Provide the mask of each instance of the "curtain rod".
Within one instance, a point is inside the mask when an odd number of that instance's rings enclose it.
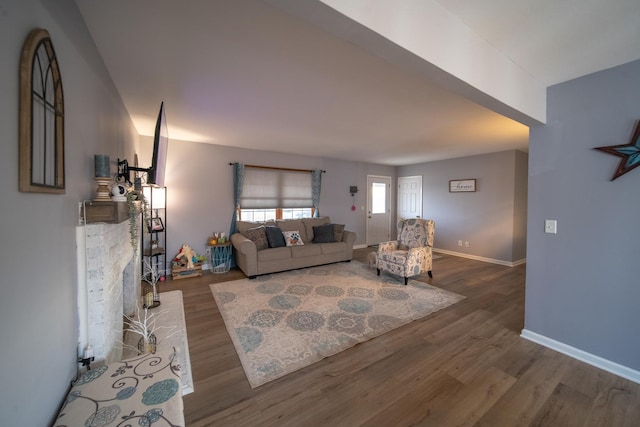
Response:
[[[245,167],[260,169],[271,170],[289,171],[296,172],[309,172],[309,173],[313,172],[313,170],[307,169],[299,169],[289,168],[275,167],[267,166],[253,165],[245,164]],[[322,169],[322,173],[326,173],[326,171]],[[229,165],[234,165],[234,163],[229,163]]]

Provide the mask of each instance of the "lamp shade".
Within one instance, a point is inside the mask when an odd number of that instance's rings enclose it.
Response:
[[[164,209],[166,205],[165,194],[165,188],[145,186],[143,188],[143,193],[145,197],[149,202],[149,209]]]

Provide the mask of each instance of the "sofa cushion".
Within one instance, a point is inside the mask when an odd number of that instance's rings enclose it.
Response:
[[[322,254],[330,254],[344,252],[346,251],[346,243],[344,242],[334,242],[332,243],[324,243],[320,244]]]
[[[404,250],[397,250],[393,251],[378,252],[377,257],[378,255],[378,260],[381,260],[385,262],[389,262],[397,264],[401,264],[403,265],[407,262],[408,251]]]
[[[291,252],[290,248],[286,247],[281,247],[277,248],[271,248],[261,251],[257,254],[258,262],[264,262],[275,261],[286,260],[291,258]]]
[[[261,226],[253,228],[246,229],[241,233],[246,237],[254,242],[258,251],[268,248],[268,243],[266,235],[264,226]]]
[[[282,231],[279,227],[275,226],[266,226],[265,229],[267,239],[269,247],[272,248],[282,247],[286,246],[286,244]]]
[[[319,226],[313,226],[313,234],[314,236],[312,242],[315,243],[329,243],[334,242],[334,229],[332,224],[327,224]]]
[[[295,230],[293,231],[283,231],[283,235],[285,240],[286,246],[295,246],[304,245],[304,243],[301,238],[300,235],[299,231]]]
[[[295,246],[291,247],[291,253],[293,258],[304,257],[310,257],[320,255],[322,254],[321,248],[321,244],[308,244],[310,245],[299,246]]]
[[[307,237],[305,226],[302,221],[303,220],[297,219],[286,219],[284,220],[277,220],[275,225],[279,227],[283,232],[290,231],[296,231],[299,233],[300,237],[304,243],[311,242]]]
[[[302,221],[304,224],[306,235],[307,236],[303,236],[305,243],[312,242],[314,238],[314,234],[313,227],[324,225],[330,223],[330,217],[324,216],[325,217],[311,218],[303,218]]]
[[[332,224],[333,228],[334,236],[334,241],[337,242],[341,242],[343,237],[345,226],[344,224]]]

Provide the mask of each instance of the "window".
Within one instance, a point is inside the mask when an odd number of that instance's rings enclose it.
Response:
[[[312,177],[309,171],[295,171],[284,169],[271,169],[251,167],[246,167],[244,175],[244,179],[238,214],[238,219],[245,221],[263,221],[277,219],[288,219],[308,217],[312,217],[314,213],[312,194]]]
[[[309,218],[313,216],[314,210],[313,208],[278,208],[274,209],[240,209],[239,215],[239,219],[245,221],[263,221],[279,219],[288,219]]]
[[[239,219],[246,221],[264,221],[276,219],[276,209],[241,209],[239,213]]]
[[[313,216],[313,208],[297,208],[295,209],[292,208],[288,209],[281,209],[282,214],[280,219],[290,219],[307,218]]]

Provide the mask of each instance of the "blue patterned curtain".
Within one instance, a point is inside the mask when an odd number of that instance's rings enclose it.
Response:
[[[244,179],[245,165],[241,163],[233,163],[234,183],[234,210],[231,223],[229,237],[237,232],[237,211],[240,207],[240,200],[242,193]]]
[[[240,200],[242,193],[244,178],[244,174],[245,168],[244,164],[235,162],[233,165],[234,199],[234,209],[232,217],[229,235],[229,240],[233,234],[237,232],[237,211],[240,206]],[[231,256],[230,267],[235,267],[236,265],[235,256]],[[236,251],[233,248],[232,251]]]
[[[321,189],[321,181],[323,170],[314,170],[311,172],[312,176],[312,201],[315,214],[314,215],[315,217],[319,217],[319,205]]]

